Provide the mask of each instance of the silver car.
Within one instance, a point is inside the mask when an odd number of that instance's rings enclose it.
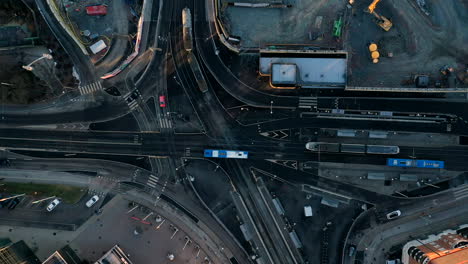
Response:
[[[51,202],[49,204],[46,209],[49,213],[50,212],[55,209],[58,204],[60,204],[60,200],[56,198],[57,199],[55,199]]]
[[[89,208],[93,206],[99,199],[100,198],[96,195],[92,196],[94,197],[90,197],[92,198],[86,202],[86,206]]]

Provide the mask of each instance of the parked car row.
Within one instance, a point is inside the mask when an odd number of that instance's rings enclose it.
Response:
[[[17,197],[12,199],[11,199],[0,202],[0,207],[2,208],[6,208],[10,210],[12,210],[18,205],[21,200],[21,199]],[[1,194],[0,197],[0,198],[4,198]]]
[[[59,199],[55,198],[54,200],[50,202],[46,209],[47,209],[48,213],[49,212],[53,211],[61,202]],[[98,200],[99,202],[99,197],[100,196],[94,195],[85,203],[86,207],[91,208]]]
[[[7,208],[10,210],[12,210],[20,203],[21,199],[20,197],[15,197],[17,198],[8,199],[0,202],[0,208]],[[48,212],[52,212],[61,202],[62,201],[58,198],[54,198],[53,200],[49,202],[46,208],[47,213]],[[99,201],[99,196],[95,195],[94,195],[85,203],[86,207],[90,208],[94,205]],[[9,198],[8,197],[3,197],[2,193],[1,195],[0,193],[0,199],[5,198]]]

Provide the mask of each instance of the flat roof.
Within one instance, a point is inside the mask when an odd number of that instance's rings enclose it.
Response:
[[[297,80],[297,66],[294,64],[272,64],[271,75],[271,82],[274,84],[296,84]]]
[[[259,71],[261,75],[270,75],[272,79],[272,83],[280,83],[281,80],[288,83],[293,81],[293,68],[296,68],[296,84],[305,88],[338,87],[345,87],[346,83],[347,61],[346,56],[336,56],[336,57],[325,54],[321,57],[317,53],[313,57],[307,56],[301,57],[302,54],[269,54],[271,53],[263,54],[261,53],[259,64]],[[288,65],[283,67],[274,65]],[[290,65],[296,65],[294,67]]]
[[[117,245],[116,245],[108,251],[105,255],[95,262],[95,264],[132,264],[131,260],[130,260],[121,248]]]

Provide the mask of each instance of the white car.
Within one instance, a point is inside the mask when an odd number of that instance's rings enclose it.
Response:
[[[387,219],[391,220],[396,218],[400,216],[401,215],[401,211],[400,210],[396,210],[396,211],[391,212],[386,215]]]
[[[59,199],[55,199],[51,202],[50,202],[46,209],[49,213],[50,212],[55,209],[58,204],[60,204],[60,200]]]
[[[89,208],[93,206],[99,199],[100,198],[96,195],[92,196],[94,197],[90,197],[92,198],[86,202],[86,206]]]

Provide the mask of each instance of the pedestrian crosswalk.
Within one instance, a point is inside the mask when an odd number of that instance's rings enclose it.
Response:
[[[153,188],[155,188],[157,183],[159,182],[159,177],[156,176],[151,174],[148,179],[147,184],[149,186]]]
[[[141,96],[140,91],[136,90],[135,91],[124,96],[124,99],[126,102],[131,111],[138,107],[139,106],[138,103],[137,99],[142,97]]]
[[[309,108],[309,109],[317,107],[317,97],[299,97],[299,108]]]
[[[81,95],[93,93],[93,92],[98,91],[103,89],[102,85],[99,81],[97,82],[91,83],[83,86],[79,86],[79,91]]]
[[[130,110],[133,110],[138,107],[138,102],[135,100],[134,100],[130,102],[127,102],[128,106],[129,106]]]
[[[457,200],[463,199],[468,197],[468,184],[466,184],[454,189],[453,192],[456,201]]]
[[[172,124],[171,120],[165,117],[160,117],[159,120],[161,129],[162,128],[172,128]]]

